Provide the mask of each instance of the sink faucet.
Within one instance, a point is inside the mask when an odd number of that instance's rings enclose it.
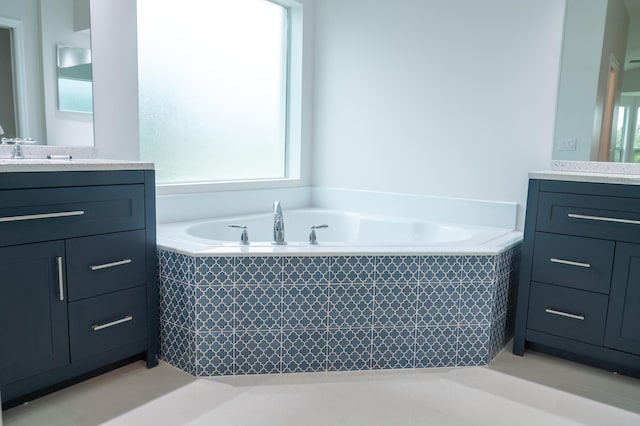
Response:
[[[277,201],[275,201],[273,206],[274,210],[274,216],[273,239],[272,244],[277,245],[286,245],[284,233],[284,219],[280,203]]]
[[[21,143],[17,143],[17,141],[14,145],[14,148],[12,154],[12,159],[20,159],[24,158],[23,156],[22,147]]]
[[[24,159],[22,148],[22,144],[33,144],[36,142],[30,138],[25,139],[17,138],[2,138],[0,141],[3,145],[8,144],[13,144],[14,146],[11,159]],[[0,129],[1,131],[1,126]]]

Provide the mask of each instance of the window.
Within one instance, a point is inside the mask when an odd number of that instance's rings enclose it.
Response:
[[[138,0],[138,38],[141,159],[156,163],[156,176],[158,184],[171,183],[280,179],[290,176],[288,153],[291,142],[289,101],[290,87],[290,8],[265,0]]]

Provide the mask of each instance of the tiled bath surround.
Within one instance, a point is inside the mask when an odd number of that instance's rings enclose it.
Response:
[[[493,256],[315,256],[193,257],[165,250],[159,250],[161,286],[161,352],[165,361],[194,375],[205,376],[348,370],[465,366],[487,364],[512,336],[514,291],[518,274],[520,244]]]

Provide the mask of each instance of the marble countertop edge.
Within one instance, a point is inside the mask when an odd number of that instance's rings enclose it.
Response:
[[[580,182],[599,183],[625,184],[630,185],[640,185],[640,174],[622,174],[608,173],[586,172],[577,172],[555,171],[538,171],[530,172],[528,176],[532,179],[570,181]]]
[[[115,160],[94,158],[62,159],[39,159],[41,158],[14,159],[0,158],[0,173],[15,172],[46,172],[69,171],[108,171],[131,170],[154,170],[154,164],[149,162],[131,161]]]

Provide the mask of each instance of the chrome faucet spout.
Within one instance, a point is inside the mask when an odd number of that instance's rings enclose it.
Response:
[[[281,206],[279,202],[275,201],[273,206],[274,210],[273,240],[271,244],[278,245],[286,245],[285,236],[284,219]]]

